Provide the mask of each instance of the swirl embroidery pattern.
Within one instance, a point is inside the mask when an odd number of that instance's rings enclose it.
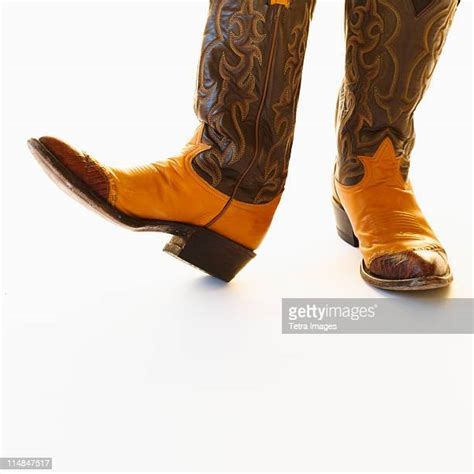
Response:
[[[338,127],[341,132],[339,142],[339,157],[345,157],[339,168],[340,175],[344,176],[346,181],[359,178],[361,170],[361,164],[357,157],[353,155],[353,150],[358,148],[358,143],[364,124],[370,124],[374,122],[372,111],[369,102],[369,96],[371,85],[380,72],[380,59],[377,53],[377,49],[381,42],[384,25],[382,16],[378,13],[376,0],[367,0],[363,3],[347,0],[346,5],[347,38],[346,67],[346,74],[338,101]]]
[[[398,156],[402,156],[401,170],[405,180],[408,175],[410,153],[413,148],[415,137],[413,115],[428,86],[444,44],[457,7],[457,0],[440,0],[430,3],[422,10],[416,11],[411,0],[346,0],[347,43],[346,76],[342,87],[338,105],[339,158],[337,169],[337,180],[343,184],[354,185],[362,179],[364,172],[358,156],[373,154],[386,136],[392,140]]]
[[[246,140],[242,125],[247,118],[251,107],[257,100],[255,66],[262,66],[263,56],[261,45],[267,35],[261,31],[265,23],[265,17],[262,12],[255,10],[253,0],[232,3],[240,5],[237,10],[230,12],[228,3],[216,0],[211,2],[210,14],[201,63],[195,109],[200,120],[206,124],[205,133],[205,140],[214,147],[211,151],[202,155],[195,160],[196,165],[210,178],[213,186],[218,186],[222,179],[222,168],[224,164],[231,165],[240,160],[246,151]]]
[[[266,202],[282,192],[288,173],[288,167],[294,135],[294,129],[305,55],[311,18],[315,5],[315,0],[311,0],[305,6],[303,19],[292,29],[288,46],[288,52],[289,56],[284,65],[283,73],[285,77],[285,85],[278,101],[271,107],[274,113],[273,130],[277,140],[268,152],[264,153],[261,160],[263,169],[263,175],[261,189],[257,195],[254,202],[258,204]]]
[[[194,158],[193,169],[207,182],[232,199],[250,203],[266,203],[277,197],[283,189],[293,138],[296,111],[309,26],[316,0],[293,0],[289,2],[261,0],[212,0],[209,19],[205,34],[202,61],[199,73],[195,112],[204,124],[201,140],[211,147]]]

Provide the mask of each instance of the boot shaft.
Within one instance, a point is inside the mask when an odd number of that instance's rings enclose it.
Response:
[[[341,184],[354,185],[362,179],[364,172],[358,156],[373,156],[385,138],[390,138],[394,146],[397,156],[401,156],[401,170],[405,180],[408,174],[409,160],[415,138],[413,115],[428,86],[444,44],[459,0],[346,0],[346,73],[339,98],[337,118],[339,156],[336,177]]]
[[[286,178],[294,131],[296,111],[309,26],[316,0],[211,0],[208,20],[204,36],[201,63],[199,69],[195,108],[198,118],[204,125],[202,140],[213,148],[196,157],[193,162],[194,170],[211,185],[225,194],[241,201],[259,204],[269,202],[282,192]]]

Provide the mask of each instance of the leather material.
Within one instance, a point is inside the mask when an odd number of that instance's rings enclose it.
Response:
[[[283,191],[286,178],[293,140],[296,112],[300,89],[302,71],[310,21],[316,0],[271,1],[265,0],[211,0],[208,21],[205,29],[201,62],[199,70],[195,109],[199,119],[204,124],[203,141],[212,147],[194,158],[193,166],[197,173],[211,185],[231,198],[244,202],[260,204],[270,202]]]
[[[358,155],[373,155],[384,138],[388,137],[392,140],[397,154],[402,157],[400,164],[404,178],[408,177],[409,161],[415,140],[413,115],[427,88],[442,50],[458,4],[458,0],[417,1],[414,6],[413,0],[346,0],[346,72],[338,102],[337,121],[339,157],[337,163],[336,176],[338,181],[347,185],[355,184],[363,178],[363,167],[358,159]]]
[[[417,16],[418,15],[419,15],[427,8],[436,0],[412,0],[413,5]]]
[[[106,169],[101,166],[98,162],[88,155],[77,150],[65,143],[53,137],[41,137],[40,142],[46,147],[68,168],[78,176],[99,196],[105,199],[109,198],[110,188],[110,183]]]
[[[418,206],[408,179],[410,156],[415,140],[414,113],[427,88],[442,50],[458,4],[458,0],[346,0],[346,72],[338,100],[336,120],[338,136],[338,156],[335,169],[335,196],[346,212],[359,241],[365,264],[370,273],[388,280],[399,280],[422,277],[444,275],[449,271],[446,254]]]
[[[416,251],[408,251],[395,254],[386,255],[374,259],[369,268],[370,273],[378,277],[388,279],[402,280],[420,278],[427,276],[441,276],[446,275],[449,271],[449,267],[446,254],[444,252],[431,250],[418,250]]]
[[[201,142],[202,127],[200,127],[193,138],[178,156],[167,160],[129,169],[122,169],[106,166],[89,157],[57,139],[40,139],[54,155],[61,149],[61,161],[87,184],[87,178],[93,169],[95,175],[106,176],[109,191],[106,198],[109,203],[119,210],[128,215],[146,219],[180,222],[205,227],[208,223],[228,202],[228,196],[213,188],[193,170],[192,161],[195,156],[210,147]],[[281,197],[280,195],[267,204],[258,205],[233,201],[224,216],[208,228],[252,250],[259,246],[269,227]],[[88,166],[79,165],[87,160]]]
[[[435,271],[427,266],[431,258],[437,269],[441,262],[436,262],[432,255],[423,263],[417,255],[413,255],[413,251],[428,251],[444,254],[444,251],[436,236],[423,215],[416,201],[410,182],[404,180],[400,170],[400,160],[390,139],[386,137],[374,156],[358,156],[364,168],[364,178],[356,185],[348,186],[335,182],[336,197],[347,213],[355,234],[359,241],[365,264],[371,270],[373,262],[380,257],[384,258],[373,265],[378,274],[385,271],[385,276],[392,271],[390,278],[399,278],[402,271],[405,278],[410,278],[409,274],[419,273],[418,269],[424,266],[425,271]],[[399,273],[393,275],[393,270]]]
[[[209,228],[252,250],[258,247],[270,224],[284,188],[293,138],[302,71],[310,21],[316,0],[211,0],[198,77],[195,110],[201,124],[195,136],[180,155],[168,160],[126,170],[108,167],[86,157],[65,144],[63,162],[86,183],[97,188],[99,194],[122,213],[141,218],[186,223]]]

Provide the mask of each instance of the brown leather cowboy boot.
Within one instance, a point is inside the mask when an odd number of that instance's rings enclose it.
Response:
[[[408,177],[409,161],[415,138],[413,114],[428,85],[444,43],[459,0],[346,0],[346,26],[347,46],[346,71],[338,105],[338,157],[335,170],[334,205],[339,235],[353,246],[360,246],[363,256],[361,274],[366,281],[377,287],[394,290],[416,290],[443,287],[453,281],[445,252],[417,205]]]
[[[309,26],[316,0],[211,0],[200,65],[195,110],[201,123],[194,136],[179,156],[161,162],[126,170],[109,167],[55,138],[45,137],[28,141],[32,152],[52,179],[94,210],[118,223],[138,231],[158,231],[175,235],[164,250],[218,278],[229,281],[252,259],[270,224],[284,188],[293,139],[296,113]]]

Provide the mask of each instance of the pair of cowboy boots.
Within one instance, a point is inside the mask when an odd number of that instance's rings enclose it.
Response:
[[[48,174],[60,185],[100,214],[133,230],[165,232],[174,235],[164,250],[224,281],[230,281],[253,257],[271,223],[284,189],[293,140],[305,51],[315,0],[211,0],[200,63],[195,108],[200,124],[193,137],[179,155],[170,159],[131,169],[112,168],[52,137],[29,140],[30,149]],[[415,290],[447,286],[452,278],[446,254],[417,205],[408,177],[409,159],[414,142],[413,114],[428,85],[448,32],[459,0],[346,0],[347,55],[345,76],[338,101],[337,126],[339,146],[335,169],[333,202],[339,236],[362,251],[361,274],[366,281],[378,287],[396,290]]]

